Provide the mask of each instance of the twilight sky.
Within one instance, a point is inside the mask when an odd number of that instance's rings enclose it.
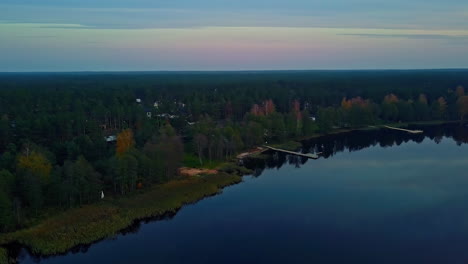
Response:
[[[0,71],[112,71],[155,70],[244,70],[323,69],[468,68],[468,0],[278,0],[253,0],[245,1],[223,0],[8,0],[0,0]]]

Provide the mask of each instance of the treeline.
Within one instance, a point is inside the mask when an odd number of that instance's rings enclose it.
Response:
[[[288,138],[293,138],[305,135],[312,135],[318,128],[312,120],[307,110],[287,113],[280,113],[275,111],[258,114],[255,109],[258,106],[254,105],[252,112],[246,112],[244,119],[240,122],[233,122],[229,120],[215,121],[205,114],[193,127],[188,135],[189,140],[187,144],[187,149],[191,152],[196,153],[199,159],[200,165],[205,160],[228,160],[243,149],[247,149],[262,145],[269,142],[280,142]]]
[[[424,94],[420,94],[417,98],[408,100],[400,99],[394,94],[388,94],[378,103],[359,97],[348,99],[343,97],[340,105],[311,107],[307,102],[301,102],[298,98],[290,103],[290,108],[286,113],[277,112],[274,100],[269,99],[252,106],[250,111],[245,114],[243,120],[237,123],[229,120],[215,123],[209,116],[202,116],[193,129],[193,141],[196,147],[194,151],[198,154],[199,160],[203,164],[203,158],[211,160],[227,158],[240,150],[264,144],[268,142],[281,142],[287,139],[309,136],[315,133],[326,133],[335,128],[354,128],[385,123],[409,122],[439,120],[454,120],[463,119],[468,113],[468,96],[465,96],[464,88],[460,86],[453,90],[448,90],[446,95],[430,102]],[[309,111],[315,111],[313,114]]]
[[[161,183],[177,177],[177,169],[191,157],[196,157],[196,166],[202,166],[213,161],[227,161],[243,150],[261,145],[328,132],[334,128],[352,128],[382,123],[434,120],[463,120],[468,113],[468,99],[462,86],[468,84],[467,74],[463,71],[411,72],[316,72],[233,73],[129,74],[0,74],[0,231],[9,231],[28,225],[45,214],[98,201],[102,194],[109,196],[125,195],[154,184]]]
[[[119,133],[111,155],[99,157],[95,160],[91,159],[94,155],[86,157],[86,150],[81,153],[80,148],[71,150],[76,153],[67,156],[71,157],[76,154],[76,158],[67,158],[61,163],[57,162],[56,153],[52,153],[46,148],[30,142],[24,143],[19,151],[15,151],[12,144],[8,145],[8,149],[2,156],[2,164],[9,164],[0,170],[0,226],[3,232],[26,225],[46,208],[68,208],[87,204],[98,201],[104,193],[108,195],[124,195],[152,184],[165,182],[176,176],[176,169],[180,167],[184,152],[182,141],[170,124],[166,124],[139,149],[136,148],[132,129],[126,129]],[[87,135],[83,138],[90,147],[94,143]]]
[[[464,119],[468,111],[467,107],[468,99],[462,86],[459,86],[454,90],[449,89],[445,95],[435,99],[430,102],[425,94],[419,94],[416,98],[404,99],[400,99],[394,94],[389,94],[384,97],[381,103],[376,103],[368,99],[365,100],[360,97],[349,99],[343,98],[340,106],[319,107],[317,113],[318,121],[318,125],[323,132],[329,131],[333,126],[342,127],[349,127],[353,128],[383,122],[407,122],[437,120],[453,120]]]

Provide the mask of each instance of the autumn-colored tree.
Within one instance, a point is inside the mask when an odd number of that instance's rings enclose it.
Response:
[[[343,109],[348,110],[353,106],[363,107],[367,107],[369,104],[369,100],[365,100],[360,97],[356,97],[348,100],[345,98],[342,99],[341,105]]]
[[[43,188],[45,184],[49,183],[52,167],[50,162],[43,153],[38,150],[33,146],[27,143],[22,154],[18,158],[17,165],[18,189],[18,193],[20,197],[21,203],[33,209],[37,215],[39,209],[42,207],[44,201]]]
[[[135,143],[133,133],[131,129],[126,129],[119,133],[117,137],[116,151],[117,155],[122,155],[125,153],[134,146]]]
[[[384,99],[384,103],[397,103],[399,100],[397,96],[393,94],[389,94],[385,96]]]
[[[343,98],[341,104],[341,108],[339,112],[341,114],[341,118],[345,125],[349,125],[354,127],[356,126],[360,126],[367,122],[370,122],[373,118],[371,117],[372,111],[370,108],[371,104],[369,100],[365,100],[360,97],[357,97],[349,99]]]
[[[36,151],[26,150],[25,153],[20,156],[19,155],[17,168],[21,170],[25,170],[39,176],[42,182],[46,182],[50,175],[52,168],[51,164],[44,155]]]
[[[352,103],[353,105],[357,105],[361,107],[365,107],[369,106],[370,102],[369,100],[364,100],[364,99],[360,97],[356,97],[352,99]]]
[[[265,115],[269,115],[275,112],[276,111],[276,107],[272,100],[270,99],[264,102]]]
[[[439,97],[437,101],[439,105],[439,109],[441,113],[445,114],[447,109],[447,104],[446,100],[442,97]]]
[[[254,104],[252,107],[250,112],[255,116],[262,116],[264,113],[263,109],[258,104]]]
[[[275,112],[276,108],[275,105],[271,99],[264,101],[261,106],[257,104],[254,104],[252,107],[250,112],[255,116],[260,116],[269,115]]]
[[[345,97],[342,99],[341,106],[344,110],[349,110],[352,106],[351,101],[347,100],[347,98]]]

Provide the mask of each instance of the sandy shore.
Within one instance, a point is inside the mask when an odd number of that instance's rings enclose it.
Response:
[[[179,169],[179,174],[189,176],[196,176],[202,174],[217,174],[218,172],[217,170],[211,169],[201,169],[193,168],[183,167]]]

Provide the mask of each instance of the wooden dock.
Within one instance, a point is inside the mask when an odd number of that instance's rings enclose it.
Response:
[[[304,157],[311,159],[317,159],[320,157],[316,154],[309,154],[311,153],[306,154],[292,151],[284,150],[285,149],[280,149],[268,146],[263,146],[266,148],[274,151],[281,152],[293,155]]]
[[[250,156],[263,153],[265,151],[269,149],[258,147],[254,150],[251,150],[240,154],[235,157],[238,159],[242,159],[247,157]]]
[[[399,128],[387,126],[387,125],[382,126],[389,129],[390,129],[402,131],[407,132],[413,134],[419,134],[424,132],[421,130],[411,130]]]

